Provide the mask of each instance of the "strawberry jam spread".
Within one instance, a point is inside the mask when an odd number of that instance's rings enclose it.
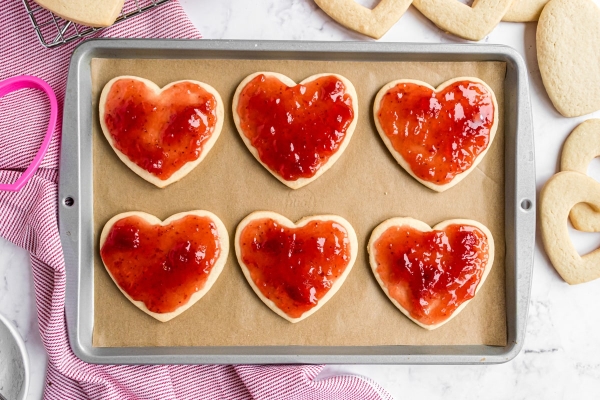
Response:
[[[411,317],[426,325],[433,325],[447,320],[460,305],[474,296],[482,277],[489,258],[487,237],[478,227],[453,224],[440,231],[423,232],[409,226],[391,227],[383,233],[375,243],[375,257],[377,264],[377,272],[387,288],[391,297],[410,313]]]
[[[197,160],[201,154],[205,143],[213,133],[217,120],[217,101],[214,95],[193,82],[180,82],[168,88],[158,95],[144,83],[137,80],[123,78],[113,83],[106,99],[104,121],[113,141],[114,147],[127,156],[132,162],[160,179],[165,180],[187,163]]]
[[[492,94],[482,83],[469,81],[457,81],[438,93],[427,87],[412,83],[400,83],[386,92],[381,101],[377,118],[382,128],[393,147],[406,161],[415,175],[420,179],[440,185],[447,184],[457,175],[469,169],[477,158],[490,145],[491,131],[494,124],[495,112]]]
[[[336,76],[324,76],[304,84],[289,87],[275,77],[262,75],[258,75],[245,86],[240,94],[237,110],[240,120],[240,126],[245,136],[257,150],[261,161],[270,169],[289,181],[313,177],[318,170],[340,147],[355,116],[352,104],[353,99],[346,91],[344,83]]]
[[[350,243],[346,229],[338,223],[331,221],[312,221],[303,227],[289,228],[283,226],[271,219],[254,220],[244,228],[239,239],[242,260],[249,271],[253,281],[265,297],[272,301],[291,318],[298,318],[318,304],[339,277],[343,274],[351,259]]]
[[[165,313],[172,312],[189,301],[191,296],[202,289],[220,254],[220,244],[217,227],[210,218],[192,215],[188,215],[165,226],[159,225],[152,225],[140,217],[132,216],[117,221],[112,227],[100,251],[104,264],[120,288],[135,300],[143,302],[150,311],[157,313]]]

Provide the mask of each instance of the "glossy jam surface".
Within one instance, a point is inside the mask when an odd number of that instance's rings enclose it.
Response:
[[[289,87],[276,78],[258,75],[244,87],[240,94],[237,109],[241,128],[245,136],[257,150],[261,161],[286,180],[294,181],[300,178],[312,178],[320,167],[339,149],[354,118],[352,99],[347,93],[344,83],[335,76],[325,76],[305,84]]]
[[[375,256],[378,274],[387,287],[389,294],[408,311],[413,318],[426,325],[433,325],[447,320],[461,304],[474,297],[478,285],[482,277],[489,258],[487,237],[478,227],[454,224],[447,227],[442,231],[421,232],[409,226],[391,227],[383,233],[375,243]]]
[[[272,219],[260,219],[252,222],[245,227],[240,236],[241,257],[249,271],[254,282],[264,296],[272,301],[291,318],[298,318],[317,305],[319,301],[330,289],[335,281],[342,275],[351,259],[350,243],[346,229],[338,223],[331,221],[313,221],[302,227],[296,228],[284,227]]]
[[[200,157],[205,143],[213,133],[217,120],[217,101],[213,95],[198,85],[190,82],[177,83],[158,95],[143,83],[137,80],[123,78],[113,83],[106,100],[104,122],[114,141],[114,146],[128,157],[131,161],[160,179],[165,180],[187,163],[196,160]]]
[[[415,175],[423,180],[441,185],[449,183],[455,176],[469,169],[477,157],[489,146],[495,111],[492,95],[486,87],[479,82],[457,81],[437,94],[429,88],[413,83],[401,83],[392,88],[383,96],[377,117],[381,126],[395,149],[406,161]]]
[[[111,229],[100,251],[103,262],[120,288],[135,300],[143,302],[149,310],[158,313],[172,312],[189,301],[191,296],[202,289],[220,254],[220,243],[217,227],[210,218],[188,215],[165,226],[150,224],[140,217],[135,216],[127,217],[116,222]]]

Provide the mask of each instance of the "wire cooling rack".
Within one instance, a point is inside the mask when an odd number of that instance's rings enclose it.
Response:
[[[51,12],[41,7],[32,0],[22,0],[40,42],[45,48],[53,48],[91,35],[104,28],[94,28],[67,21],[55,15]],[[118,18],[116,19],[115,24],[119,23],[136,16],[144,12],[149,11],[172,0],[125,0],[124,6]]]

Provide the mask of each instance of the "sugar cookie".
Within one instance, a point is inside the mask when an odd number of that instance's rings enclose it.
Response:
[[[573,245],[568,232],[567,220],[570,210],[577,204],[583,202],[590,204],[600,210],[600,183],[585,175],[577,172],[565,171],[557,174],[550,178],[541,191],[540,200],[540,226],[543,243],[547,254],[554,267],[564,280],[570,284],[579,284],[594,280],[600,277],[600,248],[582,257],[578,253]]]
[[[432,228],[424,222],[410,218],[392,218],[379,225],[373,232],[368,245],[369,261],[374,274],[382,289],[395,306],[412,321],[425,329],[432,330],[445,324],[461,312],[480,290],[492,267],[494,258],[494,239],[489,229],[477,221],[458,219],[445,221]]]
[[[514,2],[502,19],[502,21],[511,22],[530,22],[537,21],[544,7],[549,0],[514,0]]]
[[[359,4],[354,0],[315,0],[316,4],[333,19],[347,28],[374,38],[379,39],[400,19],[412,2],[412,0],[381,0],[374,9],[370,9]]]
[[[183,178],[202,162],[216,142],[220,134],[224,118],[223,102],[218,92],[209,85],[202,82],[189,80],[173,82],[161,88],[149,80],[132,76],[119,76],[108,82],[102,90],[99,103],[99,117],[102,130],[108,142],[122,162],[142,178],[160,188],[165,187]]]
[[[545,7],[540,17],[537,29],[537,56],[543,82],[550,99],[559,113],[566,117],[574,117],[588,114],[600,109],[600,9],[592,0],[551,0]]]
[[[102,231],[100,241],[100,255],[107,272],[124,296],[142,311],[162,322],[169,321],[191,307],[209,291],[222,271],[229,253],[229,238],[226,228],[217,216],[207,211],[197,210],[176,214],[162,221],[152,215],[141,212],[130,212],[119,214],[107,222]]]
[[[119,15],[124,5],[124,0],[33,0],[42,7],[52,12],[58,16],[66,20],[75,22],[79,24],[94,27],[106,27],[112,25]]]
[[[357,255],[358,245],[355,231],[348,221],[338,216],[328,215],[305,217],[295,223],[277,213],[263,211],[250,214],[238,225],[235,237],[235,249],[239,264],[249,284],[260,299],[275,313],[292,323],[298,322],[312,315],[330,300],[340,288],[353,267]]]
[[[315,180],[333,166],[345,150],[350,141],[357,123],[358,101],[355,89],[351,82],[342,76],[335,74],[321,74],[310,76],[298,84],[283,74],[271,72],[257,72],[245,78],[236,89],[232,103],[233,117],[238,133],[253,156],[277,179],[292,189],[297,189],[306,185]]]
[[[441,29],[455,35],[469,40],[478,41],[486,37],[498,24],[509,9],[512,4],[513,0],[476,0],[471,7],[456,0],[413,0],[413,5],[430,20]]]
[[[592,119],[584,122],[577,127],[569,136],[565,142],[563,147],[561,159],[561,171],[572,171],[587,174],[588,167],[591,161],[600,155],[600,119]],[[596,232],[600,231],[600,210],[595,210],[593,206],[584,203],[574,205],[569,215],[571,221],[574,227],[579,230],[589,232]]]
[[[437,89],[422,81],[404,79],[390,82],[379,91],[374,102],[374,121],[381,138],[398,163],[411,175],[421,183],[431,189],[440,192],[447,190],[460,182],[483,160],[495,137],[498,125],[498,105],[493,90],[484,82],[474,77],[460,77],[442,83]]]

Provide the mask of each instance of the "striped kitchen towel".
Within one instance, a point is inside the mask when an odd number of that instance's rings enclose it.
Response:
[[[206,365],[182,366],[119,366],[87,364],[76,358],[69,345],[65,321],[65,267],[57,223],[57,189],[59,153],[62,119],[61,111],[50,148],[38,172],[20,192],[0,192],[0,235],[30,252],[32,265],[41,338],[49,355],[49,362],[44,397],[48,399],[342,399],[392,399],[381,387],[370,380],[354,376],[340,376],[322,380],[314,380],[324,366],[258,366],[246,365],[228,366]],[[0,79],[23,74],[35,75],[47,81],[54,88],[61,108],[64,100],[68,63],[76,42],[50,50],[44,49],[38,42],[21,0],[1,0],[0,5]],[[49,109],[44,95],[32,89],[9,94],[0,100],[0,182],[13,182],[33,158],[45,133]],[[103,31],[98,35],[108,37],[173,38],[201,38],[177,2],[171,2],[150,12]]]

